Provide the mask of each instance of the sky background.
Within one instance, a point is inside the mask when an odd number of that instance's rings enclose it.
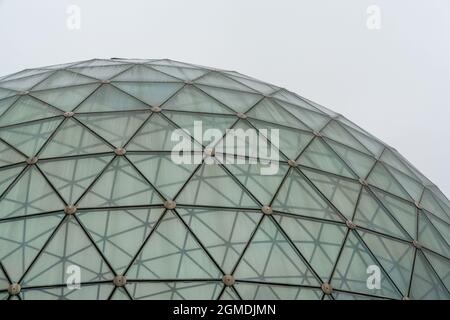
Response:
[[[186,62],[237,71],[286,88],[342,114],[400,152],[450,197],[450,0],[313,0],[307,1],[289,0],[165,0],[159,1],[67,0],[0,0],[0,76],[29,68],[94,58],[168,58]],[[67,27],[68,11],[70,4],[80,7],[80,29],[72,29]],[[366,22],[378,17],[367,9],[374,4],[379,10],[380,29],[369,29]]]

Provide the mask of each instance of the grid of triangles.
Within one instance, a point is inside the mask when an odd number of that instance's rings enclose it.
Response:
[[[0,299],[378,299],[450,299],[450,202],[436,187],[397,152],[342,116],[286,90],[231,71],[218,70],[169,60],[94,59],[75,63],[26,70],[0,78]],[[176,165],[169,159],[173,143],[169,137],[175,128],[191,128],[194,120],[202,120],[204,128],[277,128],[280,133],[280,159],[278,175],[260,176],[261,159],[256,159],[257,164],[227,164],[213,158],[214,164]],[[81,290],[71,290],[66,287],[68,265],[81,267]],[[367,289],[368,265],[378,265],[382,274],[381,289]],[[126,277],[126,286],[115,286],[112,281],[118,274]],[[9,294],[8,289],[17,282],[22,287],[18,295]],[[226,286],[221,278],[231,274],[236,282]],[[175,209],[165,209],[165,200],[176,200]],[[64,210],[69,205],[77,206],[76,214],[66,214]],[[332,286],[331,295],[321,288],[325,282]],[[262,213],[262,206],[271,206],[272,214]],[[119,156],[113,151],[123,147],[127,153]]]

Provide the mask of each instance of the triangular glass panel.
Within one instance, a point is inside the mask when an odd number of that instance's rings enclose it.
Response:
[[[136,65],[131,68],[115,77],[112,78],[112,81],[125,81],[158,82],[168,82],[179,81],[179,79],[174,78],[168,75],[155,70],[153,68],[147,67],[143,65]]]
[[[234,90],[200,85],[197,86],[208,94],[222,103],[226,105],[235,111],[244,113],[257,103],[263,96],[258,94],[245,92],[239,92]]]
[[[211,72],[194,81],[196,84],[200,84],[218,87],[236,90],[251,92],[255,91],[254,90],[230,78],[228,78],[217,72]]]
[[[79,213],[78,216],[81,222],[85,227],[101,252],[111,264],[117,274],[122,274],[126,268],[132,261],[140,246],[147,237],[160,217],[164,209],[162,208],[154,208],[152,209],[139,209],[119,210],[97,211],[88,212],[84,211]]]
[[[430,263],[438,275],[439,277],[446,287],[449,292],[450,290],[450,260],[444,258],[435,254],[431,253],[427,251],[422,251],[422,252]]]
[[[148,106],[137,99],[119,90],[112,85],[105,84],[98,89],[83,102],[76,110],[78,112],[95,112],[116,111],[139,110],[147,110],[150,108]]]
[[[337,263],[331,283],[333,288],[337,289],[374,295],[397,299],[403,298],[402,296],[394,286],[368,250],[354,233],[350,231]],[[369,275],[366,271],[369,266],[374,266],[380,268],[381,273],[380,282],[380,289],[375,288],[370,289],[367,283]]]
[[[378,198],[393,216],[403,227],[409,234],[413,239],[416,234],[417,220],[417,209],[412,203],[393,197],[386,193],[374,189],[374,192]]]
[[[137,279],[220,279],[221,272],[179,218],[170,211],[167,211],[163,219],[158,225],[147,241],[131,267],[127,273],[127,277]]]
[[[10,168],[2,169],[0,171],[0,197],[3,193],[10,185],[22,170],[23,170],[24,166],[20,166],[15,166]]]
[[[316,131],[320,131],[326,124],[330,119],[329,117],[321,113],[312,111],[308,109],[294,105],[281,101],[277,101],[280,105],[305,124],[312,130]]]
[[[236,289],[244,300],[320,300],[323,294],[320,289],[307,288],[303,287],[289,286],[267,284],[249,283],[239,283],[235,286]]]
[[[160,71],[177,78],[180,79],[188,81],[194,80],[194,79],[198,78],[203,75],[208,71],[204,69],[199,69],[189,68],[177,67],[163,66],[155,65],[151,67],[153,68]]]
[[[394,177],[410,196],[415,202],[419,202],[420,199],[424,190],[424,187],[421,183],[407,175],[389,166],[386,166],[386,168]]]
[[[414,274],[412,278],[410,292],[410,298],[417,300],[449,300],[450,296],[449,292],[445,287],[435,272],[431,267],[426,259],[420,251],[418,251],[416,256],[414,270]]]
[[[314,107],[305,100],[290,92],[284,89],[282,89],[277,91],[273,94],[270,96],[272,97],[285,102],[299,106],[312,111],[321,113],[322,112],[318,109]]]
[[[200,112],[212,113],[233,114],[229,109],[207,95],[200,90],[190,85],[187,85],[165,103],[162,107],[162,109],[183,111]]]
[[[377,162],[375,166],[368,177],[367,182],[372,185],[387,192],[398,196],[402,198],[407,200],[412,201],[412,199],[408,193],[404,189],[393,177],[380,162]]]
[[[260,120],[276,124],[294,128],[306,130],[311,130],[306,125],[291,114],[282,107],[278,105],[268,98],[265,98],[255,106],[248,112],[246,114],[250,117]]]
[[[218,163],[214,162],[213,164],[208,164],[204,163],[191,178],[177,198],[177,202],[184,204],[190,204],[210,206],[229,207],[235,208],[246,207],[254,208],[259,206],[250,196]],[[228,190],[231,191],[225,194],[222,190]]]
[[[34,91],[29,94],[43,101],[64,111],[70,111],[74,109],[92,93],[95,89],[99,87],[99,84],[95,83],[93,84],[81,85],[77,86],[60,88],[38,91]]]
[[[260,135],[265,136],[271,143],[271,145],[277,148],[286,155],[287,158],[292,160],[296,159],[312,139],[314,137],[311,133],[304,131],[296,129],[292,129],[287,127],[279,126],[275,124],[264,122],[257,120],[249,120],[258,130]],[[278,135],[278,139],[274,140],[272,137],[276,136],[276,132]]]
[[[195,138],[199,138],[196,136],[194,137],[196,130],[204,134],[201,140],[205,139],[202,145],[207,145],[217,139],[220,139],[226,133],[226,129],[229,129],[237,120],[234,116],[190,113],[166,111],[164,114],[175,123],[179,127],[186,131],[189,135]],[[207,133],[212,130],[217,131],[218,134],[211,137],[207,137]],[[211,140],[207,140],[207,138],[211,138]]]
[[[431,185],[427,185],[426,190],[424,190],[424,195],[429,192],[428,191],[432,194],[434,199],[444,211],[450,211],[450,200],[444,194],[436,185],[432,184]],[[446,215],[450,218],[450,213]]]
[[[386,298],[374,296],[365,295],[356,293],[342,292],[338,291],[334,291],[333,294],[332,294],[335,300],[362,300],[381,300],[385,301],[388,300],[392,300]]]
[[[280,211],[307,217],[311,217],[332,220],[343,221],[338,214],[319,194],[296,170],[291,169],[286,179],[280,189],[273,202],[273,209]]]
[[[217,144],[215,148],[216,152],[222,154],[217,156],[224,163],[231,163],[228,161],[234,161],[235,156],[242,157],[249,157],[253,159],[261,159],[270,160],[278,162],[282,156],[277,148],[276,148],[268,141],[267,136],[271,139],[277,136],[275,131],[266,131],[267,137],[253,127],[245,120],[240,120],[233,125],[233,127],[226,134]],[[286,137],[282,136],[280,137],[288,140],[288,134]],[[288,142],[283,141],[283,146]],[[299,134],[295,130],[293,134]]]
[[[0,219],[54,211],[63,209],[65,205],[41,174],[36,168],[32,167],[26,171],[14,185],[3,197],[0,202]]]
[[[128,142],[135,132],[149,116],[149,113],[145,112],[135,112],[131,113],[120,113],[96,114],[88,115],[90,114],[77,115],[77,119],[87,126],[110,143],[116,147],[123,147]]]
[[[6,144],[1,141],[0,142],[0,167],[1,167],[25,161],[25,157],[23,156],[18,152]]]
[[[107,283],[97,284],[89,284],[87,283],[80,285],[79,289],[75,284],[74,287],[69,287],[65,284],[55,288],[49,287],[50,288],[43,287],[23,290],[21,294],[22,300],[107,300],[114,287],[111,281],[111,284]]]
[[[154,113],[146,123],[138,131],[128,144],[126,146],[128,151],[173,151],[174,149],[180,142],[179,140],[172,140],[172,135],[178,128],[167,120],[161,115]],[[184,141],[191,141],[190,147],[194,150],[202,150],[202,146],[196,142],[191,142],[192,138],[187,133],[182,130],[178,130]]]
[[[112,157],[112,156],[94,157],[72,158],[54,161],[44,161],[39,163],[39,166],[49,180],[55,187],[67,203],[72,204],[76,203],[78,199],[86,189],[90,186],[91,182],[95,179],[104,167],[108,164]]]
[[[113,294],[110,299],[111,300],[130,300],[130,298],[127,294],[124,288],[120,288],[120,287],[115,289]]]
[[[37,85],[38,86],[33,87],[33,91],[36,90],[41,90],[48,89],[65,87],[70,86],[76,86],[86,84],[91,84],[98,81],[98,80],[91,78],[72,72],[64,70],[60,70],[55,72],[49,77]]]
[[[7,89],[10,89],[20,91],[26,91],[31,89],[43,80],[50,76],[53,72],[54,71],[49,71],[51,72],[47,72],[22,78],[13,80],[7,80],[3,81],[0,83],[0,87]]]
[[[438,217],[450,224],[450,215],[449,211],[446,212],[440,204],[440,202],[436,200],[436,196],[429,190],[426,187],[421,198],[420,205],[424,208]]]
[[[9,221],[0,222],[0,259],[12,282],[18,282],[31,263],[37,255],[42,247],[54,230],[57,225],[61,222],[63,214],[53,214],[51,215],[46,215],[30,217],[23,219],[16,219]]]
[[[37,286],[59,284],[66,284],[68,275],[67,270],[71,270],[70,267],[74,265],[78,267],[80,272],[80,283],[107,280],[111,280],[114,276],[105,261],[92,244],[91,241],[80,226],[74,217],[67,217],[63,224],[59,226],[58,230],[47,245],[40,254],[29,271],[25,276],[22,282],[24,286]]]
[[[68,70],[81,74],[100,80],[108,80],[116,76],[120,73],[131,67],[131,65],[123,64],[116,65],[105,66],[91,67],[73,67],[68,69]]]
[[[331,110],[315,102],[310,100],[303,97],[302,98],[305,102],[306,103],[317,111],[324,113],[332,117],[336,118],[338,115],[338,114]]]
[[[289,167],[287,165],[280,163],[272,162],[275,166],[273,172],[266,162],[259,160],[253,162],[248,160],[238,158],[233,161],[226,162],[225,165],[230,172],[263,204],[269,204],[281,183]],[[271,173],[266,175],[265,172]]]
[[[1,81],[7,81],[11,80],[20,79],[31,76],[38,75],[44,73],[48,73],[49,71],[50,70],[42,69],[26,69],[6,76],[2,78],[3,80]]]
[[[52,157],[71,156],[105,152],[111,152],[112,150],[106,143],[92,133],[86,128],[76,121],[71,119],[67,119],[60,129],[51,139],[46,145],[40,155],[42,157]]]
[[[387,148],[386,147],[380,158],[380,162],[381,161],[402,172],[410,177],[414,179],[418,179],[417,178],[414,173],[412,173],[409,169],[399,158],[394,152]]]
[[[359,230],[358,232],[368,247],[400,290],[404,297],[408,295],[409,284],[414,260],[414,248],[411,244],[395,240],[372,233]]]
[[[0,119],[1,119],[2,114],[7,112],[8,110],[11,106],[18,98],[18,96],[12,96],[14,97],[7,98],[0,100]]]
[[[154,83],[132,82],[115,82],[114,85],[129,94],[135,97],[152,106],[160,106],[178,91],[184,85],[181,83]]]
[[[10,283],[7,278],[6,274],[3,272],[3,268],[1,264],[0,267],[0,287],[2,288],[6,288],[8,287]],[[3,291],[5,292],[0,293],[0,301],[3,300],[7,299],[9,296],[8,292],[7,291]]]
[[[199,68],[201,67],[196,65],[195,65],[177,61],[172,60],[168,59],[154,59],[150,61],[149,60],[148,64],[155,65],[171,66],[176,67]]]
[[[54,117],[62,114],[62,112],[49,105],[28,96],[25,96],[18,99],[0,118],[0,126],[4,126],[14,124],[47,118]]]
[[[225,287],[219,299],[220,300],[240,300],[240,298],[233,289],[229,287]]]
[[[130,284],[127,288],[134,300],[216,300],[221,291],[223,285],[221,283],[208,281],[209,282],[201,281],[179,281],[175,282],[171,281],[157,282],[151,281],[153,282],[139,282]]]
[[[244,78],[243,76],[230,75],[228,72],[228,76],[232,79],[239,82],[248,87],[249,87],[257,92],[259,92],[265,95],[269,95],[271,94],[279,88],[275,86],[252,79],[248,78]]]
[[[328,138],[336,141],[340,143],[353,148],[367,154],[370,154],[370,151],[364,146],[336,121],[332,120],[325,128],[321,130],[321,133]]]
[[[410,240],[414,234],[409,235],[401,228],[399,223],[391,217],[379,203],[374,199],[370,193],[363,189],[360,197],[353,221],[356,225],[385,234],[401,238],[406,240]]]
[[[320,191],[348,220],[352,219],[357,201],[362,187],[361,184],[353,181],[341,178],[331,175],[318,173],[318,172],[306,169],[301,170]]]
[[[330,223],[326,223],[280,215],[276,215],[275,218],[297,248],[323,281],[328,281],[331,274],[344,240],[347,230],[346,226]]]
[[[336,152],[339,156],[360,178],[365,179],[373,167],[376,161],[376,159],[366,154],[341,144],[325,138],[326,143]]]
[[[384,145],[373,137],[370,136],[370,137],[350,127],[341,124],[341,126],[351,133],[365,148],[369,150],[371,154],[377,158],[380,156],[384,149]]]
[[[72,66],[79,65],[86,62],[80,61],[76,62],[67,63],[52,65],[43,67],[43,69],[47,69],[51,70],[62,69]]]
[[[231,274],[254,230],[262,214],[257,213],[210,209],[190,208],[177,208],[177,211],[192,231],[197,236],[204,246],[226,274]]]
[[[280,231],[270,218],[265,216],[238,265],[234,274],[237,279],[250,281],[271,282],[281,284],[314,285],[318,285],[318,281],[311,271],[296,252],[289,241]]]
[[[1,138],[25,154],[30,157],[35,156],[36,154],[42,146],[61,122],[64,119],[50,119],[37,122],[4,128],[0,128],[0,138]]]
[[[450,243],[450,224],[449,224],[435,216],[433,214],[423,210],[419,213],[423,213],[430,221],[433,226],[438,230],[440,234],[445,240],[449,245]]]
[[[423,213],[420,213],[418,219],[419,226],[418,229],[418,236],[417,238],[419,243],[425,247],[438,253],[450,259],[450,244],[445,241],[444,239]]]
[[[80,203],[80,207],[104,207],[127,206],[145,205],[156,204],[161,204],[162,200],[147,182],[139,174],[130,164],[127,160],[122,157],[117,157],[106,169],[101,176],[83,197]]]
[[[127,58],[125,62],[118,60],[115,59],[117,58],[113,58],[109,60],[103,59],[93,59],[80,62],[73,65],[73,67],[90,67],[111,66],[123,66],[127,64],[131,67],[131,66],[132,65],[128,64],[128,60]]]
[[[305,166],[313,168],[343,176],[355,179],[355,175],[351,172],[346,163],[339,158],[337,154],[335,154],[331,148],[319,138],[315,138],[308,146],[302,154],[298,160],[298,163]]]
[[[172,160],[171,155],[153,154],[129,154],[128,157],[131,161],[152,184],[168,199],[173,199],[179,190],[181,189],[198,165],[194,164],[183,164],[185,163],[178,164]]]

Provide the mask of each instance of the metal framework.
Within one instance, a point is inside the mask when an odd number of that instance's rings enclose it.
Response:
[[[286,90],[231,71],[220,70],[168,60],[93,59],[64,65],[25,70],[0,79],[0,299],[347,299],[450,299],[450,202],[435,186],[396,151],[340,115]],[[280,132],[280,145],[277,149],[267,136],[263,136],[281,155],[278,175],[262,176],[257,172],[262,159],[256,159],[258,165],[222,163],[212,154],[213,164],[177,165],[170,161],[170,134],[174,129],[191,127],[194,120],[202,120],[205,127],[216,128],[277,128]],[[77,265],[82,269],[81,290],[71,290],[66,287],[68,265]],[[369,289],[366,284],[368,265],[378,266],[382,274],[381,289]]]

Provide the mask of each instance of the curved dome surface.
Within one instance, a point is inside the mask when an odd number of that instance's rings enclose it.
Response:
[[[0,299],[405,299],[450,299],[450,202],[436,187],[396,151],[342,116],[287,90],[237,73],[167,60],[94,59],[75,63],[26,70],[0,78]],[[218,129],[225,135],[216,146],[223,142],[230,128],[253,129],[279,156],[279,161],[243,155],[234,149],[210,149],[200,163],[175,163],[171,157],[176,142],[171,140],[174,129],[184,129],[191,142],[203,149],[207,145],[194,134],[195,121],[201,122],[203,130]],[[261,174],[261,167],[277,163],[275,174]],[[265,130],[275,130],[280,134],[276,144]],[[221,161],[220,152],[242,161]]]

